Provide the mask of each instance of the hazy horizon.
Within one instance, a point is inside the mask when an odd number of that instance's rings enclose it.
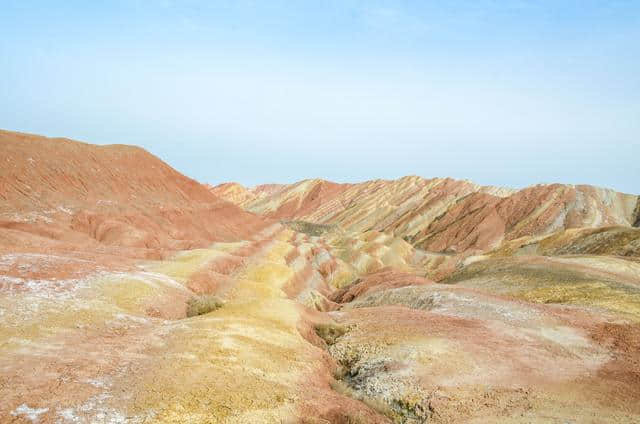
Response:
[[[467,179],[479,184],[517,188],[542,183],[590,184],[639,195],[640,187],[640,1],[462,1],[449,2],[389,1],[261,2],[139,1],[96,4],[74,2],[58,5],[35,1],[7,1],[0,12],[4,24],[0,45],[0,128],[102,144],[134,144],[145,148],[181,172],[203,183],[237,182],[250,186],[265,183],[289,183],[311,177],[346,182],[396,178],[407,175]]]

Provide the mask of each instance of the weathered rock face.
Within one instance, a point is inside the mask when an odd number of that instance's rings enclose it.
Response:
[[[96,146],[64,139],[49,139],[44,137],[0,131],[1,166],[0,171],[0,239],[3,245],[15,248],[38,247],[43,243],[54,249],[64,249],[68,241],[76,250],[83,245],[98,247],[117,253],[123,248],[127,249],[127,256],[157,258],[172,250],[202,247],[213,241],[231,241],[246,238],[268,225],[269,221],[246,212],[236,206],[213,195],[203,185],[182,175],[149,153],[137,147],[119,145]]]
[[[351,185],[311,180],[289,186],[265,185],[250,190],[236,184],[206,187],[182,175],[143,150],[126,146],[95,146],[69,141],[0,131],[0,211],[0,422],[76,423],[81,422],[135,423],[152,422],[271,423],[640,422],[640,229],[632,228],[636,198],[602,189],[558,185],[538,186],[516,192],[447,179],[424,180],[416,177]]]
[[[233,194],[225,185],[212,188],[213,192],[254,212],[279,219],[297,219],[318,223],[338,225],[349,231],[379,230],[410,240],[413,245],[429,251],[444,252],[459,252],[494,248],[504,241],[526,236],[544,235],[563,229],[617,225],[629,226],[635,223],[637,196],[589,186],[572,186],[556,184],[534,186],[519,191],[480,186],[464,181],[438,178],[427,180],[417,177],[406,177],[392,181],[372,181],[359,184],[337,184],[320,180],[308,180],[282,187],[270,195],[251,198],[249,194],[237,203]]]

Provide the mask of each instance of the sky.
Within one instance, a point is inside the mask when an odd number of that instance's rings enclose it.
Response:
[[[61,136],[99,144],[134,144],[144,147],[186,175],[208,184],[235,181],[248,185],[318,177],[343,182],[416,175],[426,177],[447,176],[514,188],[549,182],[597,185],[640,194],[640,0],[512,0],[390,1],[378,0],[98,1],[64,1],[0,0],[0,128],[52,136]]]

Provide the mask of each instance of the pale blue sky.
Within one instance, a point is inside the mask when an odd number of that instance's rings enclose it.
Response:
[[[277,1],[53,1],[2,0],[0,10],[0,128],[74,138],[95,143],[123,143],[143,146],[182,172],[203,182],[238,181],[249,185],[265,182],[287,182],[314,176],[345,182],[406,175],[466,177],[480,183],[519,187],[540,182],[588,183],[640,194],[640,1],[548,0],[361,1],[357,0]]]

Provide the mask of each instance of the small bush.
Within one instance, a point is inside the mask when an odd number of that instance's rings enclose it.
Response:
[[[223,306],[224,302],[218,297],[214,295],[202,295],[197,297],[194,297],[188,300],[187,305],[187,309],[186,313],[187,317],[199,316],[216,310]]]
[[[315,331],[318,336],[324,340],[327,345],[332,345],[336,343],[337,339],[344,335],[348,330],[348,329],[343,326],[333,323],[328,323],[326,324],[319,324],[315,326]]]
[[[311,236],[321,236],[338,228],[334,225],[322,224],[318,224],[305,221],[298,220],[286,221],[281,221],[281,223],[286,226],[297,232],[304,233]]]

